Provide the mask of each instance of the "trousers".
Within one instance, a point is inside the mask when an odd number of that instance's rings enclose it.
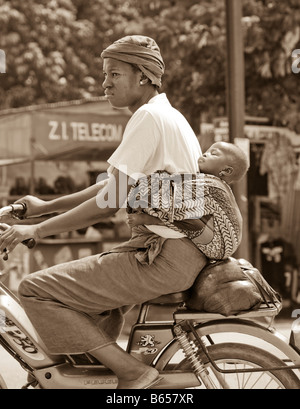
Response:
[[[145,227],[139,226],[129,241],[111,251],[58,265],[30,274],[20,283],[19,290],[20,301],[33,325],[51,354],[79,354],[89,352],[116,342],[124,323],[124,314],[134,306],[168,293],[179,292],[190,288],[201,270],[207,264],[207,259],[188,238],[174,239],[164,239],[151,232]]]

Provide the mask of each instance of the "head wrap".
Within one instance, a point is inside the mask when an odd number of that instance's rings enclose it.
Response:
[[[148,37],[136,35],[124,37],[118,40],[104,50],[101,55],[102,58],[112,58],[124,62],[137,65],[140,70],[150,79],[151,83],[161,87],[161,80],[165,66],[158,46],[154,40]]]

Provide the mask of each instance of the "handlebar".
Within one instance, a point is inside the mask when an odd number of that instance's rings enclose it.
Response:
[[[0,208],[0,218],[4,216],[10,215],[14,217],[15,218],[20,219],[24,218],[25,215],[27,210],[27,207],[25,203],[20,203],[18,204],[14,204],[10,205]]]
[[[16,219],[20,219],[18,220],[24,219],[25,215],[26,215],[27,207],[25,203],[17,203],[19,204],[14,204],[10,205],[0,208],[0,220],[2,216],[7,216],[9,215]],[[30,249],[34,248],[36,244],[36,242],[34,239],[30,238],[23,241],[22,240],[22,244],[26,246]],[[10,227],[10,226],[4,223],[0,223],[5,230]],[[5,260],[9,259],[8,258],[8,254],[5,254],[3,258]]]

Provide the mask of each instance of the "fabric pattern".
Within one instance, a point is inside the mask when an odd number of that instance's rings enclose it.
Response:
[[[220,260],[228,258],[235,252],[241,241],[242,227],[242,218],[233,194],[229,186],[218,178],[214,176],[200,173],[194,174],[171,174],[161,171],[140,179],[128,194],[128,213],[140,209],[149,215],[157,217],[168,227],[185,235],[210,259]]]

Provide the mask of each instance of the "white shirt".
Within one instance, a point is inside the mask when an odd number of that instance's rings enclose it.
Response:
[[[179,111],[172,107],[165,94],[159,94],[151,99],[148,103],[140,107],[132,116],[126,126],[121,144],[107,161],[113,167],[126,174],[135,180],[142,176],[149,175],[159,170],[164,170],[170,173],[194,173],[198,172],[198,160],[202,153],[199,143],[193,130],[185,118]],[[184,237],[182,235],[164,226],[147,226],[150,230],[163,237],[172,238]],[[111,166],[108,171],[112,170]]]

